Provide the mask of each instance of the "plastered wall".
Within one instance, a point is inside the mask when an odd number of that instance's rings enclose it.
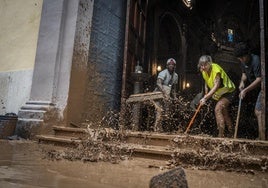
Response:
[[[26,102],[29,97],[31,87],[32,75],[34,65],[38,34],[38,33],[43,0],[0,0],[0,66],[0,115],[12,112],[17,114],[20,107]]]

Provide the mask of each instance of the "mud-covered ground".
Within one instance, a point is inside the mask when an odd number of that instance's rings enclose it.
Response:
[[[50,145],[38,144],[32,141],[14,140],[15,141],[0,140],[0,147],[1,151],[0,158],[0,187],[7,188],[16,187],[27,188],[36,187],[34,188],[45,187],[78,187],[76,188],[91,187],[97,188],[126,187],[149,187],[149,182],[152,177],[168,170],[163,167],[167,164],[162,161],[134,158],[126,158],[123,160],[119,160],[117,164],[109,162],[91,162],[78,160],[70,161],[62,158],[57,160],[50,160],[43,151],[61,149]],[[239,187],[244,188],[250,187],[263,188],[267,187],[268,183],[268,174],[260,172],[250,173],[243,173],[219,171],[201,170],[193,168],[187,168],[185,171],[189,187],[201,188],[204,187],[208,188],[221,187],[235,188]]]
[[[150,179],[154,176],[169,170],[177,166],[185,168],[186,175],[189,187],[268,187],[268,180],[267,167],[266,163],[260,166],[266,169],[262,171],[247,169],[240,169],[235,167],[230,162],[230,168],[226,168],[224,165],[218,166],[217,158],[225,163],[221,156],[215,157],[211,154],[199,149],[194,155],[184,154],[173,152],[180,161],[175,160],[163,161],[151,160],[132,157],[132,149],[131,144],[123,145],[125,137],[124,132],[119,131],[118,123],[119,117],[117,113],[110,112],[97,126],[87,121],[83,128],[88,128],[88,137],[83,138],[81,143],[76,147],[59,147],[51,145],[38,144],[32,141],[18,140],[9,141],[5,140],[0,140],[0,147],[1,151],[0,160],[0,187],[85,187],[148,187]],[[190,100],[180,96],[178,101],[173,101],[170,113],[166,115],[169,118],[164,120],[163,124],[166,134],[177,134],[184,131],[195,111],[190,108]],[[213,110],[213,102],[210,102],[200,110],[189,133],[191,135],[202,135],[206,137],[217,137],[217,130]],[[256,122],[254,119],[254,114],[248,110],[249,102],[242,110],[242,116],[239,126],[238,137],[243,138],[256,139],[257,135]],[[142,122],[147,122],[141,124],[140,131],[152,131],[152,127],[154,119],[154,109],[149,104],[142,106]],[[202,167],[192,164],[187,165],[187,161],[195,160],[200,162],[200,156],[204,164],[211,164]],[[227,140],[221,144],[218,149],[225,148],[233,149]],[[230,110],[234,120],[237,113],[237,106],[235,103]],[[131,126],[123,128],[131,130]],[[229,160],[234,162],[232,155]],[[240,156],[235,156],[239,162]],[[206,144],[203,148],[211,146]],[[89,128],[94,128],[94,132]],[[194,96],[188,96],[190,99]],[[184,159],[185,163],[181,163]]]
[[[235,146],[228,138],[219,142],[207,140],[205,138],[216,137],[217,131],[213,110],[213,102],[210,102],[202,108],[195,120],[193,125],[190,130],[190,135],[199,135],[203,136],[205,140],[188,139],[182,142],[186,145],[196,145],[196,142],[201,142],[198,147],[190,152],[176,152],[175,149],[178,141],[173,143],[173,147],[167,148],[174,151],[173,159],[168,161],[161,169],[171,169],[181,164],[184,168],[195,168],[211,170],[219,170],[232,171],[255,174],[255,170],[263,171],[267,172],[268,165],[268,161],[265,155],[261,161],[255,164],[250,164],[253,156],[246,151],[248,147],[255,147],[243,145]],[[125,136],[124,132],[127,129],[131,130],[131,127],[124,127],[124,130],[118,132],[118,114],[111,112],[98,124],[87,123],[83,124],[83,128],[87,128],[88,136],[83,137],[81,143],[76,147],[59,150],[53,147],[44,151],[46,158],[52,160],[64,160],[88,162],[98,162],[103,161],[117,164],[125,160],[132,159],[133,148],[130,143],[125,144]],[[173,106],[163,123],[163,127],[165,127],[165,134],[176,134],[183,133],[193,114],[194,110],[190,108],[189,100],[184,97],[179,97],[178,101],[170,105]],[[243,131],[243,124],[245,124],[245,117],[241,122],[238,137],[243,138],[250,138],[254,139],[256,135],[256,131],[248,132]],[[146,109],[147,113],[142,116],[143,122],[152,123],[154,114],[150,114],[150,101]],[[139,131],[152,131],[151,126],[142,124]],[[236,116],[237,106],[233,105],[230,109],[232,116]],[[235,147],[244,148],[239,152],[234,153]],[[255,117],[249,116],[247,120]],[[228,135],[230,138],[234,135]],[[247,121],[253,123],[255,121]],[[266,152],[261,154],[266,155]]]

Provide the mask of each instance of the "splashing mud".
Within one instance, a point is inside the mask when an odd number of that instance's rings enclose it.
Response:
[[[163,169],[170,169],[178,166],[182,166],[186,168],[190,168],[195,167],[200,169],[219,170],[234,171],[238,172],[253,173],[255,170],[260,171],[267,172],[268,170],[267,144],[257,147],[256,143],[206,137],[195,137],[181,135],[183,136],[175,136],[170,145],[166,147],[166,151],[170,151],[171,158],[166,165],[161,167]],[[51,149],[53,150],[44,150],[48,159],[57,160],[67,159],[73,161],[93,162],[106,161],[119,164],[122,161],[132,159],[132,156],[138,144],[134,144],[127,142],[128,136],[126,131],[118,131],[106,128],[92,129],[88,129],[88,136],[82,139],[80,143],[74,148],[70,147],[59,150]],[[139,135],[139,143],[145,143],[139,147],[145,149],[149,147],[146,143],[148,143],[148,136],[144,135],[145,136]]]
[[[46,160],[41,150],[61,149],[51,145],[36,144],[35,142],[18,140],[10,141],[0,140],[0,147],[1,151],[0,160],[0,187],[8,188],[17,187],[25,188],[34,187],[38,188],[45,187],[74,187],[81,188],[92,187],[99,188],[112,187],[125,188],[148,187],[150,179],[154,176],[164,172],[166,163],[163,161],[136,158],[131,160],[124,160],[117,164],[112,164],[108,162],[82,162],[78,160],[73,161],[63,160]],[[250,173],[243,173],[219,171],[201,170],[194,167],[185,169],[186,176],[189,187],[206,188],[222,187],[235,188],[253,187],[258,188],[265,188],[268,184],[268,177],[267,173],[260,172]]]
[[[261,173],[267,174],[268,169],[267,142],[260,146],[256,142],[244,141],[237,141],[227,138],[220,139],[216,138],[217,131],[213,109],[215,104],[211,101],[201,109],[190,131],[190,135],[181,134],[185,131],[186,127],[195,111],[191,109],[187,97],[180,95],[177,101],[170,101],[171,108],[167,113],[163,123],[164,133],[156,135],[157,138],[166,135],[174,136],[173,138],[165,148],[165,151],[170,153],[170,159],[164,164],[149,164],[148,167],[153,169],[166,170],[180,166],[189,170],[191,169],[236,172],[248,175],[255,175]],[[88,121],[84,123],[79,127],[86,130],[86,136],[79,137],[80,143],[74,147],[67,147],[59,149],[51,148],[44,148],[43,151],[47,159],[54,161],[62,161],[67,160],[86,163],[103,161],[118,164],[134,160],[133,155],[136,151],[137,143],[128,143],[128,131],[132,132],[132,110],[133,106],[127,105],[124,121],[126,126],[120,128],[119,113],[111,111],[98,123],[94,124]],[[139,139],[138,143],[141,144],[140,148],[150,148],[147,144],[149,139],[153,138],[153,125],[155,118],[155,110],[152,102],[147,100],[140,106],[141,112],[141,119],[139,127]],[[243,132],[243,127],[238,135],[240,138],[255,138],[254,132],[249,137],[247,132]],[[236,116],[237,106],[232,106],[231,111],[233,116]],[[246,123],[241,120],[241,124]]]
[[[240,142],[229,139],[216,139],[217,131],[215,123],[213,101],[202,108],[194,122],[189,135],[198,135],[198,137],[188,137],[182,134],[184,131],[194,112],[190,105],[189,98],[193,98],[193,96],[180,94],[177,101],[169,101],[171,107],[167,113],[163,125],[165,133],[176,136],[165,150],[172,152],[171,159],[164,168],[170,169],[177,166],[192,167],[203,169],[250,172],[251,173],[255,170],[268,172],[268,163],[267,152],[263,152],[267,146],[265,145],[258,151],[259,146],[255,147],[255,143],[247,142]],[[77,147],[59,151],[55,150],[46,151],[48,158],[54,160],[67,159],[72,161],[77,160],[94,162],[101,161],[109,161],[112,163],[118,163],[121,161],[132,158],[133,152],[135,152],[135,144],[128,143],[126,131],[131,129],[132,104],[128,104],[125,121],[126,125],[123,129],[119,125],[119,114],[110,110],[106,116],[102,118],[101,122],[94,124],[90,122],[83,123],[80,127],[86,129],[87,135],[81,139],[80,143]],[[141,107],[142,114],[141,116],[142,120],[139,129],[144,132],[152,132],[153,123],[155,116],[154,112],[155,110],[150,100],[145,100]],[[139,138],[139,143],[147,143],[147,136]],[[236,106],[233,106],[230,110],[235,114]]]

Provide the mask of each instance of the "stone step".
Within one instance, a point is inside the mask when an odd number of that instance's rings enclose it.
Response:
[[[259,155],[268,154],[268,141],[263,141],[240,139],[222,138],[218,138],[206,136],[201,136],[181,134],[175,135],[168,134],[162,133],[146,132],[142,132],[124,131],[124,142],[128,143],[144,145],[160,146],[167,147],[171,147],[183,149],[203,150],[224,152],[225,153],[240,153],[252,155]],[[67,136],[71,136],[79,138],[86,138],[96,130],[88,128],[80,128],[64,127],[54,126],[55,135]],[[107,129],[106,133],[109,134],[116,132],[115,130]]]
[[[47,111],[51,108],[49,107],[52,107],[56,105],[48,101],[27,101],[29,102],[25,102],[27,103],[20,108],[23,110],[42,110]]]
[[[188,148],[190,144],[191,148],[195,150],[201,150],[199,149],[210,151],[216,151],[226,153],[236,153],[252,155],[259,155],[268,154],[268,142],[266,141],[249,140],[245,139],[222,138],[209,137],[205,136],[198,136],[182,135],[178,135],[172,140],[173,144],[172,145],[177,148]]]
[[[228,169],[236,171],[245,170],[256,170],[266,172],[268,172],[268,155],[251,155],[239,153],[238,152],[234,153],[230,152],[230,153],[221,152],[217,151],[199,150],[184,149],[174,148],[172,156],[173,165],[178,166],[178,165],[195,166],[200,167],[206,169],[212,169],[217,170]]]
[[[81,140],[76,137],[61,136],[57,135],[58,136],[54,135],[36,135],[36,139],[41,143],[51,144],[60,145],[71,147],[76,146],[81,143]]]
[[[144,132],[136,132],[128,131],[124,134],[126,134],[126,142],[129,143],[133,143],[145,145],[165,146],[169,146],[172,145],[172,140],[177,136],[175,135],[169,135],[162,133]]]
[[[158,146],[149,145],[131,144],[121,144],[132,148],[133,154],[132,152],[132,156],[136,157],[147,158],[161,160],[168,160],[172,158],[173,151],[168,147]]]
[[[88,134],[87,129],[83,128],[66,127],[58,126],[53,126],[53,129],[55,133],[55,135],[60,136],[70,136],[80,138],[84,138],[88,136]]]
[[[217,151],[209,151],[204,149],[194,150],[190,148],[182,149],[177,147],[165,146],[167,147],[161,146],[135,144],[122,143],[118,144],[110,144],[108,141],[104,144],[108,147],[130,148],[129,149],[131,152],[131,156],[161,160],[167,160],[171,161],[173,165],[178,166],[178,165],[183,166],[195,166],[201,168],[225,169],[240,170],[249,170],[268,171],[268,155],[251,155],[240,153],[235,153],[231,152],[229,153]],[[82,140],[76,138],[76,137],[53,135],[54,136],[41,135],[36,136],[38,137],[40,143],[48,143],[53,144],[59,146],[77,147],[78,144],[82,143]]]
[[[133,155],[141,157],[151,156],[150,157],[154,156],[157,158],[162,158],[160,159],[167,158],[171,158],[171,155],[173,152],[165,147],[157,146],[147,146],[136,144],[129,144],[123,143],[122,142],[121,147],[128,147],[133,150]],[[82,143],[82,140],[76,137],[69,136],[55,135],[37,135],[36,137],[39,142],[39,143],[52,144],[59,146],[65,146],[72,147],[76,146],[81,143]],[[109,143],[105,143],[107,144],[108,147],[109,145]]]
[[[47,112],[43,110],[30,110],[20,109],[18,113],[18,117],[20,118],[23,117],[25,119],[36,119],[40,120],[44,119],[44,114]]]
[[[232,169],[234,170],[243,169],[263,171],[268,171],[268,155],[251,155],[236,153],[225,153],[214,151],[214,152],[203,150],[198,151],[190,149],[185,149],[168,147],[156,146],[146,146],[135,144],[130,146],[133,147],[133,156],[138,157],[158,159],[170,159],[175,166],[180,165],[193,166],[197,166],[202,168],[206,168],[221,169]]]
[[[34,105],[28,104],[30,105],[25,105],[21,107],[21,110],[42,110],[46,111],[50,109],[49,108],[48,106],[40,105]]]
[[[149,133],[145,133],[129,132],[127,135],[127,143],[134,143],[146,145],[169,146],[176,148],[185,149],[190,148],[194,150],[198,150],[203,149],[201,150],[216,151],[226,153],[236,153],[234,152],[252,155],[259,155],[268,154],[268,142],[266,141],[249,140],[243,139],[221,138],[217,138],[205,136],[183,135],[184,134],[174,135],[161,134]]]

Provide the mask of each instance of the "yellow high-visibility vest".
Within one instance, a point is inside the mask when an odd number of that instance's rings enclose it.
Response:
[[[218,100],[222,95],[226,93],[230,93],[234,91],[235,89],[235,84],[234,84],[226,73],[218,64],[212,63],[211,66],[211,72],[209,76],[206,72],[202,71],[202,75],[208,87],[211,89],[214,87],[214,81],[216,77],[217,73],[220,73],[222,84],[223,86],[217,89],[217,90],[212,97],[213,99]]]

